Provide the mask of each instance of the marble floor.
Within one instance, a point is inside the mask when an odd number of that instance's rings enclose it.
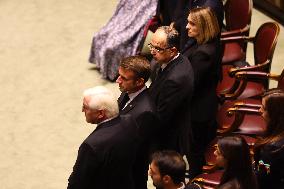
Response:
[[[106,23],[113,13],[118,0],[59,0],[50,0],[46,1],[36,0],[0,0],[0,21],[1,25],[0,46],[0,84],[1,88],[0,103],[0,121],[1,125],[0,140],[0,183],[2,189],[13,189],[17,188],[26,189],[59,189],[66,188],[68,178],[76,159],[78,147],[84,139],[95,127],[87,124],[81,111],[82,97],[82,90],[97,85],[104,85],[114,91],[116,95],[120,93],[116,84],[103,80],[95,69],[93,65],[87,63],[92,37],[94,33]],[[274,56],[272,67],[272,73],[280,73],[283,67],[284,57],[283,51],[284,47],[283,25],[281,30]],[[251,35],[254,35],[258,27],[264,22],[272,20],[257,10],[253,10]],[[249,47],[248,60],[252,60],[251,46]],[[276,86],[273,82],[270,86]]]

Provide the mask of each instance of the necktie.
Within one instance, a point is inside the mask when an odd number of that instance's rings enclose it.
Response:
[[[126,104],[130,99],[127,93],[126,93],[123,98],[120,104],[121,111],[125,106]]]

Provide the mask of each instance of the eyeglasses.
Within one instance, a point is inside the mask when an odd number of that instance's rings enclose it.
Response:
[[[148,46],[150,50],[153,50],[159,52],[172,48],[172,46],[164,48],[154,46],[153,44],[149,43]]]

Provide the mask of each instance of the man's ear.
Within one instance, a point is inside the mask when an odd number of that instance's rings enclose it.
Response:
[[[105,116],[105,111],[103,110],[99,110],[99,114],[98,117],[99,119],[103,119]]]
[[[145,82],[144,78],[138,78],[136,81],[136,85],[139,87],[143,86],[145,83]]]
[[[172,47],[171,49],[172,53],[176,54],[178,51],[179,50],[175,47]]]
[[[165,175],[165,177],[164,175],[162,179],[165,184],[167,184],[171,183],[172,180],[170,176],[169,175]]]

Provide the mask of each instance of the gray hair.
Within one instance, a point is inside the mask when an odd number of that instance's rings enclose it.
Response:
[[[114,96],[112,92],[105,87],[101,86],[95,86],[97,87],[90,88],[85,90],[83,94],[84,97],[89,97],[90,99],[89,104],[88,104],[90,109],[95,110],[104,110],[106,114],[107,118],[111,118],[117,116],[119,112],[117,100]]]
[[[169,26],[161,26],[156,30],[159,30],[163,31],[166,35],[166,40],[168,47],[177,47],[175,48],[179,49],[179,35],[178,31],[174,28],[174,24],[173,23]]]

